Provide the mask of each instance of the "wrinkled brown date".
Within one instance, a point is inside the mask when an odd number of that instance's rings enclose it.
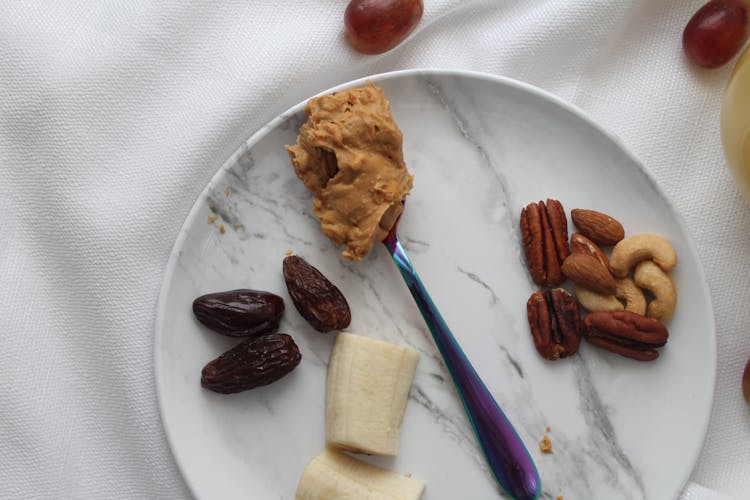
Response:
[[[351,314],[347,301],[339,289],[334,285],[319,271],[299,256],[292,255],[285,258],[283,262],[283,275],[290,295],[297,310],[315,329],[321,332],[344,329],[351,323]]]
[[[238,289],[230,291],[207,294],[196,299],[193,303],[193,311],[197,319],[207,327],[221,334],[234,337],[255,337],[275,331],[278,327],[284,308],[284,303],[281,297],[269,292],[246,289]]]
[[[527,315],[533,340],[539,354],[546,359],[553,360],[569,356],[577,352],[581,339],[581,322],[579,305],[576,299],[564,290],[560,289],[545,289],[547,290],[534,292],[527,302]]]
[[[202,387],[218,393],[227,394],[239,392],[270,384],[281,378],[293,370],[301,362],[301,353],[290,335],[279,333],[246,340],[205,365],[202,371],[201,382]]]

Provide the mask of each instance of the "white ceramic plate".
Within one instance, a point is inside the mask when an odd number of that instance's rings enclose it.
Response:
[[[399,232],[416,267],[463,348],[525,442],[538,466],[547,498],[675,498],[687,480],[701,448],[711,408],[715,371],[715,333],[709,294],[698,258],[680,217],[650,177],[624,148],[577,110],[549,94],[522,83],[481,74],[446,71],[406,71],[372,77],[384,89],[404,136],[405,159],[416,180]],[[156,384],[164,424],[175,458],[191,490],[198,498],[291,500],[303,466],[324,446],[325,368],[334,335],[322,335],[309,327],[294,309],[281,276],[281,263],[287,249],[304,256],[342,289],[352,308],[351,331],[410,345],[422,353],[404,422],[400,456],[370,461],[420,477],[428,484],[423,500],[493,498],[501,495],[486,467],[454,389],[421,318],[385,249],[379,245],[362,263],[344,262],[311,215],[311,197],[294,174],[283,145],[293,143],[304,117],[301,103],[260,130],[226,162],[194,205],[176,241],[166,272],[158,307],[155,341]],[[518,216],[524,204],[549,197],[560,199],[566,208],[595,208],[619,218],[629,234],[654,231],[673,241],[680,261],[673,275],[680,295],[676,315],[668,324],[671,339],[656,362],[638,363],[583,344],[577,356],[549,363],[536,354],[528,328],[525,303],[534,288],[525,267],[519,241]],[[304,355],[301,365],[287,377],[267,387],[229,396],[215,394],[200,387],[201,366],[238,342],[204,329],[192,316],[191,303],[197,295],[242,287],[268,290],[284,296],[287,307],[280,331],[292,334]],[[538,443],[549,425],[554,454],[541,454]]]

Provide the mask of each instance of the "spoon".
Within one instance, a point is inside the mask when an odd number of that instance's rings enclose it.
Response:
[[[395,262],[427,325],[448,369],[487,461],[498,483],[510,496],[519,500],[536,500],[541,492],[541,481],[534,463],[521,439],[465,355],[421,281],[398,238],[397,229],[400,213],[383,242]]]

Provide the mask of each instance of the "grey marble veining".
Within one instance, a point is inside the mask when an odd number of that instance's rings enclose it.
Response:
[[[522,87],[452,74],[418,73],[385,78],[380,82],[392,102],[392,111],[404,134],[405,157],[416,182],[398,230],[412,261],[465,351],[517,429],[538,465],[544,487],[543,498],[661,499],[675,496],[693,464],[707,416],[711,390],[700,377],[700,353],[708,341],[689,331],[702,328],[699,296],[692,307],[681,306],[669,328],[679,332],[660,361],[647,366],[612,356],[584,344],[579,355],[553,363],[541,359],[535,351],[526,320],[526,300],[534,289],[523,260],[517,218],[523,204],[548,197],[560,198],[567,207],[591,206],[620,216],[627,227],[636,229],[648,215],[651,230],[659,231],[676,243],[683,268],[696,265],[671,210],[633,161],[615,143],[567,109]],[[340,287],[353,307],[351,331],[414,347],[421,355],[404,422],[400,455],[396,459],[366,458],[376,463],[423,478],[427,484],[424,500],[503,497],[481,454],[456,392],[427,329],[387,252],[379,246],[360,263],[345,262],[320,230],[312,211],[310,195],[296,178],[283,146],[293,143],[305,115],[297,108],[263,129],[225,165],[197,203],[178,242],[161,313],[168,320],[157,334],[157,360],[165,424],[177,459],[195,495],[227,498],[292,499],[299,472],[324,444],[325,370],[334,336],[317,333],[294,310],[281,277],[281,262],[288,249],[305,257]],[[199,326],[189,313],[189,303],[199,294],[239,287],[266,289],[282,295],[288,306],[280,329],[293,335],[303,354],[303,362],[291,375],[271,386],[229,397],[218,397],[199,388],[200,367],[233,344]],[[554,454],[542,454],[537,445],[549,425]],[[678,285],[700,287],[690,273],[676,274]],[[680,437],[668,430],[675,421]],[[202,472],[210,462],[212,474]]]
[[[639,471],[635,469],[619,445],[615,430],[608,416],[608,410],[602,402],[587,366],[580,356],[574,356],[575,380],[583,416],[591,431],[586,440],[586,448],[569,450],[566,459],[585,470],[599,469],[604,478],[615,488],[632,492],[644,497],[646,493]],[[502,209],[523,204],[519,201],[514,202],[502,171],[489,156],[483,144],[492,139],[478,130],[474,130],[469,119],[463,115],[477,116],[481,108],[459,85],[450,90],[459,97],[466,100],[459,106],[434,78],[425,78],[425,86],[441,107],[452,118],[458,133],[468,144],[476,149],[482,160],[478,166],[494,173],[494,183],[489,184],[489,188],[498,194],[497,200]],[[512,217],[503,217],[504,229],[515,236],[516,248],[522,248],[518,226]],[[491,295],[493,305],[499,302],[497,294],[477,275],[458,268],[459,272],[486,289]],[[581,484],[575,488],[588,499],[596,495],[586,474],[582,474]],[[510,359],[509,351],[501,344],[497,344]],[[521,265],[525,265],[520,250],[517,254]],[[517,372],[520,365],[511,361]],[[565,443],[564,435],[561,442]]]

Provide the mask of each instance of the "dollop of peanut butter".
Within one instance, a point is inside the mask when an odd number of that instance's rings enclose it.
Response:
[[[396,221],[403,208],[402,202],[412,189],[413,176],[409,174],[403,159],[402,134],[394,120],[382,89],[369,82],[364,86],[317,97],[310,100],[304,109],[308,119],[301,127],[296,145],[286,147],[296,173],[313,195],[313,210],[319,221],[323,231],[337,247],[344,246],[343,258],[354,261],[360,260],[368,254],[375,244],[383,239]]]

